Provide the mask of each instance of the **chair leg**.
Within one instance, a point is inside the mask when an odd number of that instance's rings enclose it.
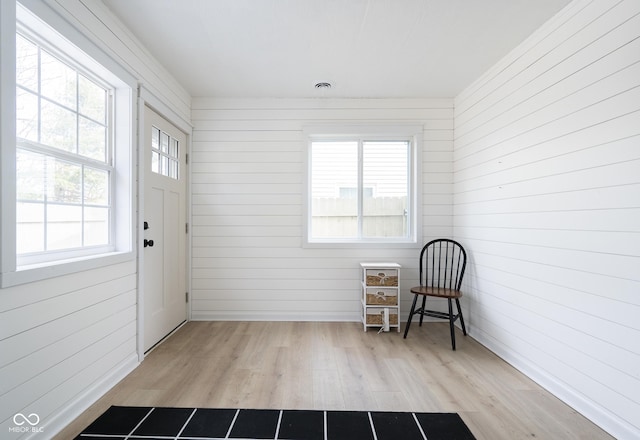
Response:
[[[455,340],[454,323],[453,310],[452,301],[449,297],[448,301],[449,317],[450,330],[451,336],[452,349],[454,350],[456,349],[455,344]]]
[[[420,316],[419,326],[422,326],[424,317],[424,313],[426,306],[426,296],[423,296],[422,299],[422,306],[421,310],[422,312]]]
[[[412,319],[414,313],[417,300],[418,296],[414,294],[414,299],[411,308],[408,318],[404,333],[404,338],[406,339],[409,329]]]
[[[462,330],[463,330],[463,334],[466,336],[467,334],[465,325],[461,308],[460,303],[458,298],[456,298],[456,303],[461,324]]]

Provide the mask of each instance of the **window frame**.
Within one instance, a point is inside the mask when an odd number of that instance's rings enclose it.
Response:
[[[78,247],[39,251],[17,255],[17,268],[38,264],[43,264],[79,257],[103,254],[115,251],[113,240],[116,234],[114,220],[115,208],[112,202],[115,191],[114,178],[116,171],[114,166],[113,123],[113,105],[114,87],[87,69],[80,63],[71,59],[57,47],[52,47],[50,43],[22,24],[17,24],[17,32],[20,36],[55,58],[67,67],[103,88],[106,93],[105,100],[105,160],[101,161],[75,152],[69,152],[65,150],[38,142],[21,138],[16,138],[16,149],[42,155],[46,157],[79,166],[83,170],[87,167],[109,173],[108,196],[108,243],[99,245],[83,245]],[[35,94],[39,101],[54,102],[41,92],[41,67],[39,63],[38,89]],[[84,116],[78,107],[73,112],[76,119],[74,130],[78,130],[79,118]],[[42,201],[44,205],[64,205],[65,203]],[[84,210],[86,201],[82,200],[78,206]],[[16,85],[30,93],[34,93],[21,86]],[[85,224],[83,217],[82,227],[84,230]],[[45,226],[47,222],[45,217]]]
[[[376,123],[375,124],[353,125],[314,125],[305,127],[303,131],[306,141],[304,158],[305,170],[303,195],[304,199],[303,226],[303,247],[360,248],[402,248],[406,247],[413,248],[418,247],[421,242],[422,228],[421,184],[421,174],[420,169],[423,140],[422,134],[424,126],[416,124],[397,124],[391,125]],[[408,175],[408,232],[406,237],[318,238],[311,237],[312,202],[311,193],[312,165],[311,151],[313,142],[354,141],[361,142],[374,141],[396,141],[409,142]],[[363,157],[358,157],[359,167]],[[357,185],[363,185],[360,180]]]
[[[0,155],[2,166],[2,178],[0,184],[0,204],[2,211],[0,222],[1,253],[0,258],[0,287],[6,287],[50,278],[135,259],[134,185],[135,179],[134,123],[135,95],[137,84],[135,78],[102,50],[43,2],[20,0],[20,2],[0,2],[0,31],[4,44],[0,57],[3,67],[0,79],[0,88],[3,98],[0,110]],[[110,248],[98,247],[92,252],[87,247],[76,253],[63,251],[57,254],[58,259],[19,265],[16,253],[16,152],[19,147],[16,135],[16,32],[24,28],[26,37],[35,37],[38,44],[44,41],[46,50],[52,49],[54,55],[64,54],[66,59],[78,60],[70,65],[108,84],[113,91],[111,131],[108,135],[112,140],[113,175],[111,179],[112,237]]]

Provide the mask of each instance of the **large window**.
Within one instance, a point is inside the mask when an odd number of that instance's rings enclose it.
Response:
[[[17,140],[16,163],[16,250],[19,263],[45,259],[55,259],[55,252],[101,247],[111,250],[111,226],[112,222],[111,187],[113,173],[110,130],[111,110],[110,105],[111,89],[98,79],[82,72],[75,65],[47,49],[19,31],[16,37],[16,132]]]
[[[2,237],[1,286],[7,286],[84,270],[133,258],[133,94],[136,82],[130,75],[75,29],[62,20],[43,2],[30,3],[29,9],[18,2],[2,2],[2,20],[3,50],[1,54],[3,73],[1,85],[3,97],[0,111],[2,180],[0,233]]]
[[[309,141],[308,163],[309,167],[308,188],[307,243],[414,243],[416,239],[417,208],[416,201],[416,136],[346,135],[337,136],[311,135]]]

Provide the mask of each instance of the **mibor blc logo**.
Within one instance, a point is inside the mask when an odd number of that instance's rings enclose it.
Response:
[[[39,432],[43,432],[43,428],[37,426],[40,421],[40,417],[35,413],[30,413],[29,415],[25,415],[21,413],[18,413],[13,416],[13,422],[15,426],[9,428],[9,432],[18,433],[32,432],[35,433]]]

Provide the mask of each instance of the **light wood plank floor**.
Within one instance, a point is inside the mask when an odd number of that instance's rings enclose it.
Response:
[[[71,439],[111,405],[241,408],[369,410],[429,412],[458,412],[478,439],[613,439],[608,434],[501,360],[470,337],[457,333],[457,351],[451,351],[447,323],[425,323],[423,327],[413,326],[406,340],[398,332],[380,333],[370,330],[365,333],[359,323],[271,322],[190,322],[148,355],[141,365],[58,435],[56,439]]]

